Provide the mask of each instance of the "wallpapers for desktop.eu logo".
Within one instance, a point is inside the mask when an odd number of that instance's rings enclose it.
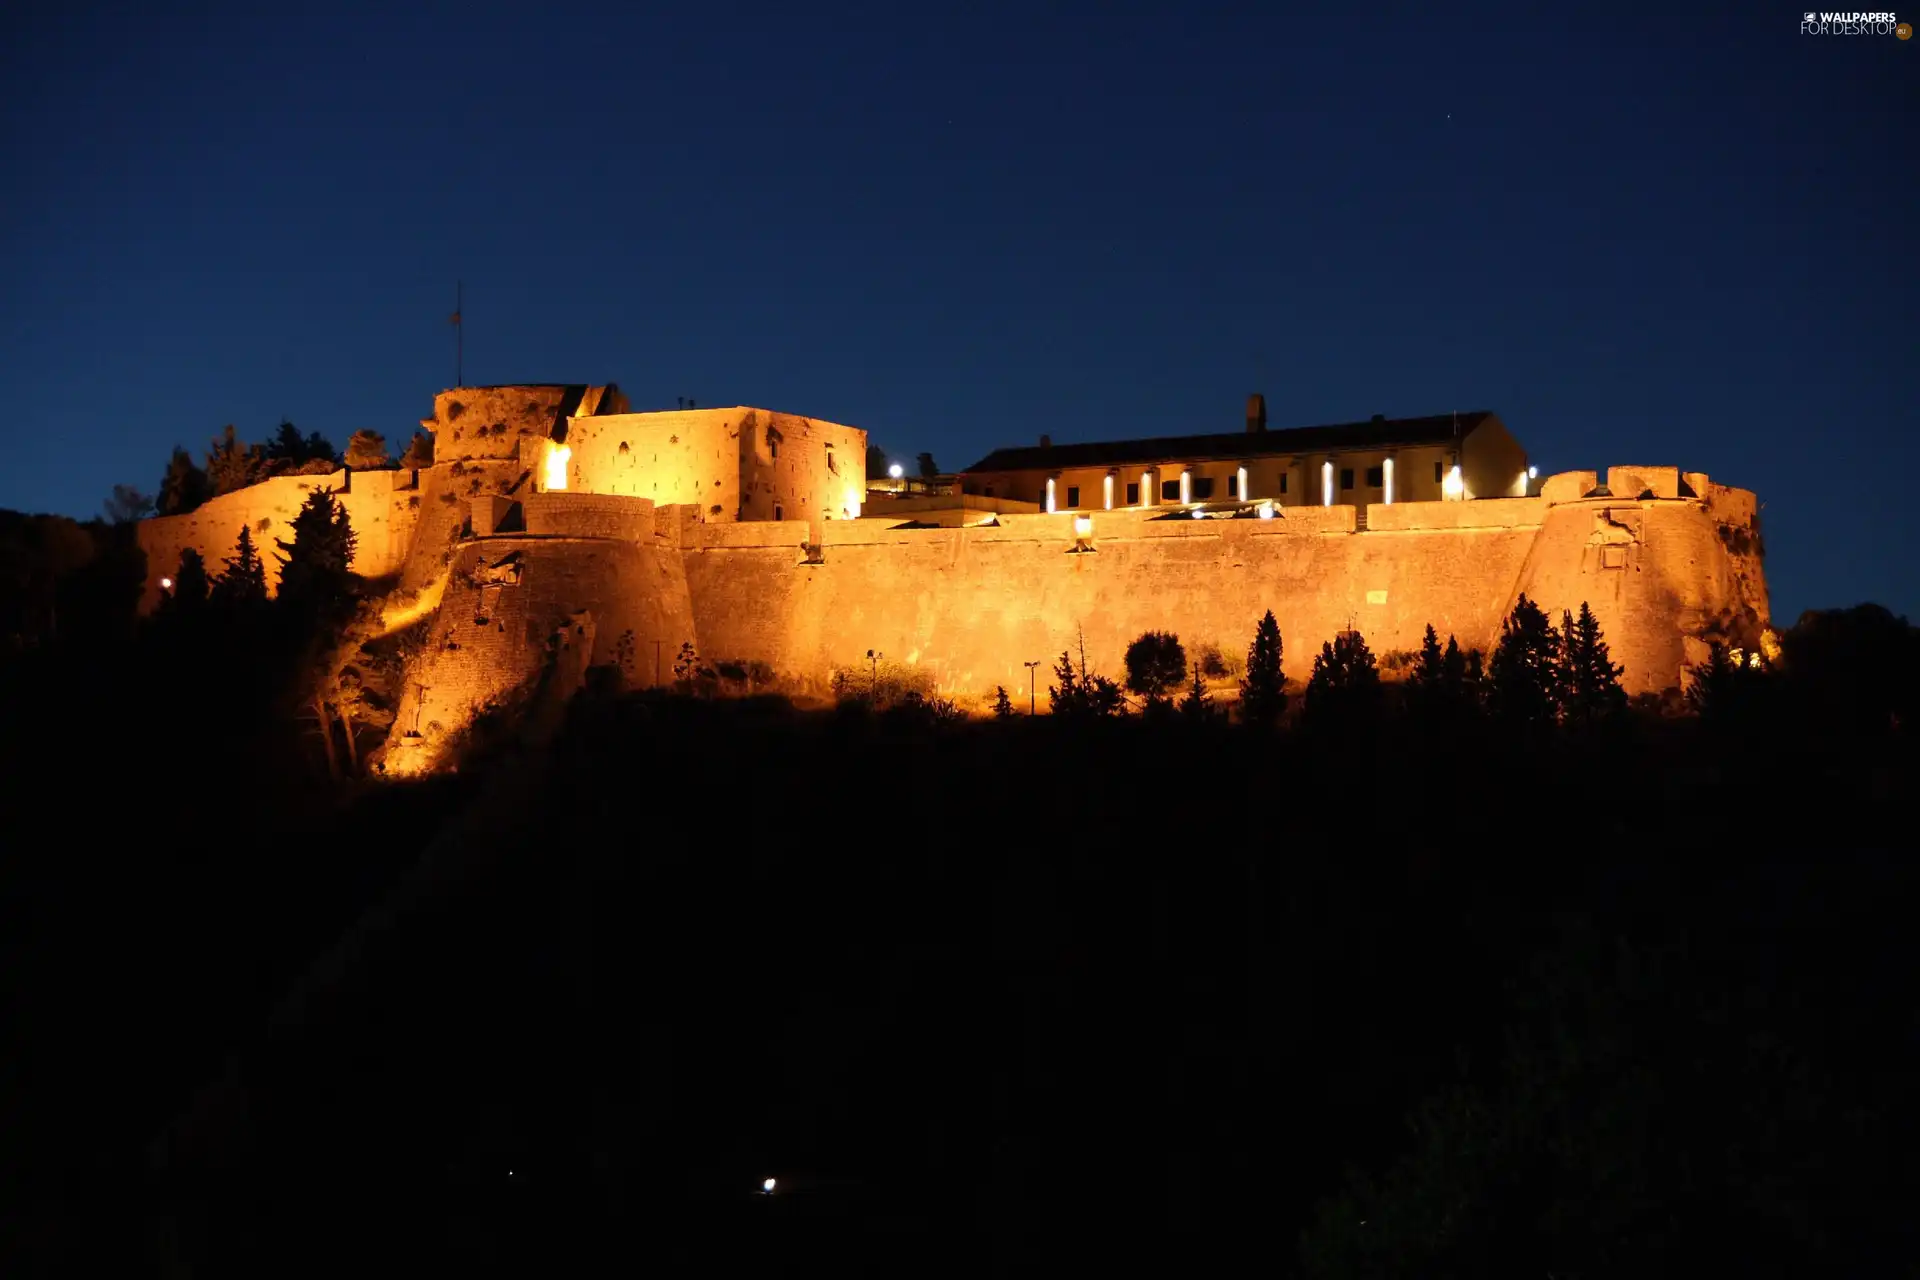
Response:
[[[1911,35],[1911,24],[1900,20],[1893,12],[1825,12],[1803,11],[1800,29],[1802,34],[1815,35],[1892,35],[1906,41]]]

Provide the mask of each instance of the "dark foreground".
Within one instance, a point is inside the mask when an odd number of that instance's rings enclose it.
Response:
[[[626,698],[584,703],[552,750],[502,755],[460,777],[322,803],[261,784],[244,758],[134,762],[127,745],[91,739],[112,769],[62,809],[47,791],[57,764],[15,760],[15,811],[43,816],[7,895],[4,1246],[36,1274],[328,1275],[416,1266],[438,1274],[949,1274],[1136,1266],[1319,1275],[1907,1274],[1917,1257],[1910,1201],[1919,1033],[1913,986],[1912,760],[1901,739],[1756,741],[1668,723],[1541,744],[1402,726],[1341,737],[1040,721],[939,728],[762,706]]]

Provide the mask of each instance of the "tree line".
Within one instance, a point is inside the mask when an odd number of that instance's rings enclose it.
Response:
[[[398,459],[390,455],[384,435],[369,428],[354,432],[343,452],[317,430],[303,434],[291,421],[283,421],[273,435],[263,442],[243,442],[231,424],[212,440],[198,464],[184,447],[175,445],[156,491],[149,493],[134,486],[116,485],[105,505],[108,520],[125,524],[152,515],[181,515],[196,509],[209,500],[278,476],[328,474],[344,466],[353,470],[416,469],[433,465],[432,436],[417,431]]]

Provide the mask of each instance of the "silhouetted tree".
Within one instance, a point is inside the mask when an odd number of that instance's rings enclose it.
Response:
[[[1809,722],[1847,733],[1878,735],[1912,725],[1920,711],[1920,630],[1878,604],[1864,604],[1845,609],[1809,611],[1781,637],[1783,673],[1797,713]]]
[[[1335,726],[1362,727],[1377,714],[1381,695],[1380,681],[1375,659],[1360,632],[1346,629],[1331,642],[1323,643],[1322,653],[1316,657],[1304,697],[1303,714],[1309,724],[1325,727]]]
[[[237,613],[260,606],[268,600],[264,564],[255,548],[250,530],[244,525],[240,528],[234,553],[223,570],[213,580],[209,594],[210,604],[229,613]]]
[[[273,475],[325,473],[339,466],[342,459],[329,441],[317,431],[302,436],[294,424],[283,420],[274,436],[264,448],[263,454],[267,472]]]
[[[1686,692],[1687,703],[1705,722],[1718,728],[1749,727],[1752,704],[1752,689],[1747,668],[1733,660],[1726,644],[1710,642],[1708,661],[1691,669],[1692,682]]]
[[[930,479],[940,475],[939,469],[933,455],[929,452],[922,452],[918,454],[917,465],[920,477]]]
[[[177,515],[194,510],[211,495],[207,474],[194,463],[186,450],[176,445],[169,460],[156,501],[156,510],[159,515]]]
[[[399,461],[399,466],[403,469],[416,470],[433,466],[434,448],[434,437],[423,431],[416,431],[405,452]]]
[[[391,462],[384,438],[381,434],[370,429],[363,429],[354,433],[349,440],[344,458],[345,466],[357,469],[379,469],[389,467]]]
[[[1445,658],[1434,627],[1429,623],[1425,628],[1421,650],[1407,680],[1407,698],[1409,710],[1419,719],[1433,721],[1440,719],[1440,708],[1446,680]]]
[[[1563,611],[1561,673],[1561,693],[1562,713],[1567,723],[1584,727],[1619,718],[1627,710],[1627,698],[1618,680],[1624,669],[1611,663],[1609,649],[1589,605],[1583,601],[1578,619]]]
[[[1126,688],[1143,699],[1147,711],[1156,712],[1166,708],[1171,690],[1181,684],[1187,673],[1187,657],[1178,637],[1171,633],[1148,631],[1141,635],[1128,646],[1125,656]]]
[[[189,547],[182,550],[178,565],[172,573],[173,585],[164,598],[157,612],[165,616],[175,617],[183,620],[195,618],[203,614],[208,603],[211,585],[202,556],[197,549]]]
[[[866,474],[870,482],[887,475],[889,463],[886,453],[878,445],[870,444],[866,448]]]
[[[1268,609],[1257,625],[1255,635],[1248,651],[1245,676],[1240,683],[1242,719],[1249,724],[1270,727],[1278,722],[1284,714],[1287,701],[1283,668],[1283,637],[1273,613]]]
[[[154,513],[154,498],[130,486],[116,484],[104,505],[105,516],[112,524],[132,524]]]
[[[1001,720],[1011,719],[1014,715],[1015,711],[1007,690],[1002,686],[996,686],[996,692],[992,707],[992,712],[995,718]]]
[[[1050,713],[1070,718],[1103,719],[1117,715],[1124,709],[1124,696],[1119,686],[1110,679],[1089,670],[1085,658],[1083,633],[1079,642],[1079,662],[1077,668],[1067,652],[1063,651],[1054,672],[1057,684],[1049,686]]]
[[[205,474],[210,497],[217,497],[249,486],[265,476],[265,460],[259,447],[240,441],[232,425],[228,425],[221,436],[213,441],[206,456]]]
[[[1488,699],[1491,712],[1503,723],[1517,727],[1540,727],[1555,724],[1560,699],[1561,677],[1560,666],[1561,640],[1542,610],[1522,593],[1509,617],[1503,621],[1502,634],[1490,664]]]
[[[298,619],[301,628],[332,625],[353,608],[351,564],[356,542],[347,511],[330,489],[313,489],[292,522],[292,541],[278,541],[282,565],[278,600],[283,610]]]
[[[1202,666],[1198,661],[1191,664],[1190,682],[1178,705],[1179,712],[1184,719],[1194,723],[1212,722],[1218,711],[1204,682]]]

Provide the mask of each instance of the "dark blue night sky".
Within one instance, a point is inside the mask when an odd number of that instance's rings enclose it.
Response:
[[[1265,392],[1274,426],[1495,408],[1547,470],[1670,462],[1761,493],[1776,616],[1868,599],[1920,616],[1920,409],[1916,173],[1920,40],[1803,36],[1786,6],[1574,13],[1554,4],[1475,14],[1255,5],[973,5],[523,6],[506,9],[256,5],[185,17],[150,6],[33,5],[0,21],[6,196],[0,203],[7,448],[0,506],[92,514],[115,481],[153,489],[175,442],[199,450],[227,422],[260,439],[284,417],[336,440],[369,425],[401,443],[453,376],[453,284],[466,279],[467,381],[618,381],[639,407],[746,403],[858,424],[896,455],[930,450],[951,469],[1003,444],[1237,429],[1248,392]]]

